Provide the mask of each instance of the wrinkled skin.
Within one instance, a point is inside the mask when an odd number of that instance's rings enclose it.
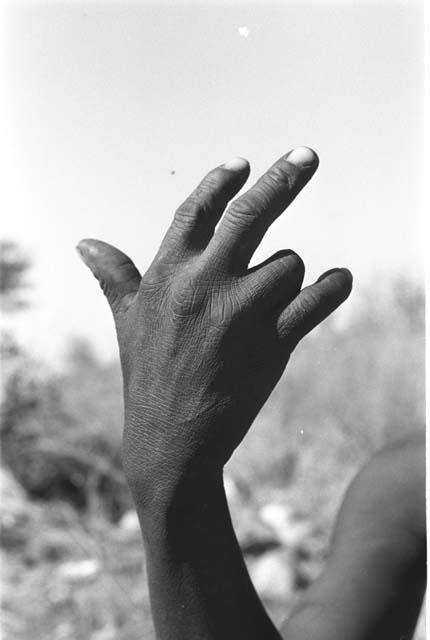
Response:
[[[228,202],[243,185],[249,174],[249,164],[241,158],[213,170],[179,208],[158,253],[143,279],[129,258],[111,246],[96,240],[82,240],[78,248],[84,260],[99,280],[110,304],[116,323],[124,381],[125,412],[124,465],[131,487],[141,494],[151,495],[151,489],[176,485],[180,475],[207,475],[221,469],[243,437],[280,377],[297,342],[346,298],[351,290],[351,276],[347,270],[332,270],[313,285],[301,291],[304,274],[303,261],[292,251],[281,251],[257,268],[248,269],[248,263],[270,223],[283,211],[312,176],[318,164],[317,154],[306,148],[300,148],[292,154],[280,158],[256,184],[229,207],[215,233],[215,228]]]
[[[266,613],[250,581],[231,523],[222,478],[222,468],[246,433],[285,368],[296,344],[349,296],[352,278],[346,269],[332,269],[303,290],[304,263],[293,251],[284,250],[251,270],[247,265],[268,227],[290,203],[315,172],[319,161],[313,151],[303,147],[279,159],[257,183],[222,212],[248,179],[249,164],[241,158],[213,170],[179,208],[154,261],[143,278],[128,256],[102,241],[83,240],[77,250],[100,282],[112,310],[116,325],[124,383],[125,421],[123,455],[125,471],[135,500],[146,551],[146,566],[155,628],[158,640],[365,640],[411,639],[425,588],[424,443],[420,434],[380,452],[360,473],[348,491],[335,528],[331,552],[324,572],[305,594],[279,633]]]

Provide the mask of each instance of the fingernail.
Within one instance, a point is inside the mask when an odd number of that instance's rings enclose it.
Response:
[[[311,149],[307,147],[297,147],[287,154],[286,159],[291,163],[297,166],[305,168],[309,168],[318,165],[319,160],[315,152]]]
[[[340,271],[342,271],[351,281],[353,280],[353,276],[350,270],[346,268],[341,268]]]
[[[337,273],[341,272],[345,275],[352,281],[353,279],[352,273],[346,268],[333,268],[323,274],[318,278],[317,282],[320,282],[335,273]]]
[[[89,258],[87,247],[82,243],[79,243],[75,248],[76,251],[82,261],[88,266]]]
[[[235,171],[242,171],[249,167],[249,164],[247,160],[241,157],[236,157],[224,163],[223,168],[228,170]]]

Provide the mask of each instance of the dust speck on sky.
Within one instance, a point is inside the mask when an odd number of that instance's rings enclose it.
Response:
[[[250,34],[250,29],[246,26],[241,26],[243,27],[238,27],[238,30],[239,36],[244,38],[248,38]]]

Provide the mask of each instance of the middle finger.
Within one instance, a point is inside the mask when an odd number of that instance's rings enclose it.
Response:
[[[231,204],[221,221],[218,229],[211,241],[208,248],[211,256],[221,258],[224,267],[236,272],[247,268],[248,263],[270,225],[290,204],[314,174],[318,166],[318,157],[314,151],[306,147],[298,147],[282,157],[257,181],[255,185]]]

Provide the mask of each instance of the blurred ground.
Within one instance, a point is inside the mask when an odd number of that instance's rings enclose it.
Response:
[[[101,364],[86,343],[78,341],[71,345],[61,373],[54,373],[43,362],[35,362],[9,335],[2,338],[4,381],[2,393],[1,550],[3,584],[2,627],[5,640],[151,640],[153,636],[140,532],[122,472],[119,452],[122,423],[121,384],[118,363]],[[226,467],[225,483],[235,527],[251,576],[273,619],[279,623],[287,614],[293,602],[322,569],[334,516],[347,484],[367,457],[383,444],[413,430],[424,428],[424,303],[421,288],[409,282],[397,281],[384,285],[384,291],[363,300],[362,313],[343,329],[328,321],[295,351],[285,375],[262,411],[245,440]],[[416,638],[424,640],[422,620]]]

